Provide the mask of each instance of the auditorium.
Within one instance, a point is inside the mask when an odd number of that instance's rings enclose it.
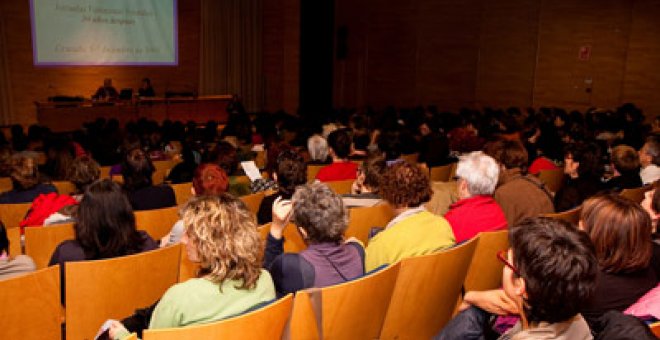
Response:
[[[271,339],[315,340],[330,339],[485,340],[660,339],[660,35],[660,0],[406,0],[0,0],[0,339],[78,340]]]

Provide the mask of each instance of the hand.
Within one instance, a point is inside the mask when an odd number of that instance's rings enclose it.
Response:
[[[519,314],[519,310],[515,301],[508,297],[502,288],[497,290],[481,291],[479,292],[475,291],[471,291],[466,294],[463,302],[459,308],[461,311],[473,305],[493,314],[502,315],[506,315]]]
[[[282,234],[284,229],[289,222],[292,215],[292,202],[289,200],[282,199],[282,197],[278,197],[274,202],[272,208],[272,222],[270,226],[270,233],[274,238],[278,240],[282,238]]]
[[[128,331],[122,323],[118,321],[114,320],[113,320],[109,328],[109,333],[108,331],[109,336],[111,339],[115,339],[119,334],[124,333],[128,333]]]

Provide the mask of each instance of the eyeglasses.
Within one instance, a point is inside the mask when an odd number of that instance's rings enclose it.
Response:
[[[499,261],[500,261],[506,266],[510,268],[517,276],[521,276],[520,273],[516,267],[507,260],[507,256],[508,250],[504,249],[499,251],[496,255]]]

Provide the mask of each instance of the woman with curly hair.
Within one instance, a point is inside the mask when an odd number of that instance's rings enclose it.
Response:
[[[323,287],[348,281],[364,274],[364,249],[359,242],[344,242],[343,235],[348,223],[347,212],[340,197],[324,184],[315,183],[298,187],[290,201],[279,198],[273,203],[273,219],[267,241],[265,264],[273,277],[278,295],[282,295],[311,287]],[[283,253],[283,232],[290,218],[295,224],[308,245],[307,249],[297,254]]]
[[[423,204],[430,200],[432,192],[428,175],[418,166],[405,162],[400,162],[387,169],[383,177],[380,192],[382,197],[394,208],[395,218],[389,222],[383,231],[371,239],[366,250],[366,270],[370,271],[384,264],[392,264],[404,258],[427,254],[437,250],[447,248],[455,244],[455,238],[449,223],[443,217],[435,215],[425,209]]]
[[[241,201],[228,194],[223,194],[216,196],[204,196],[192,198],[181,211],[186,230],[182,239],[189,259],[200,264],[200,269],[197,277],[170,287],[157,304],[149,321],[149,329],[180,327],[212,322],[239,314],[258,305],[271,301],[275,298],[275,291],[271,277],[267,271],[261,268],[263,253],[263,242],[260,238],[254,216]],[[110,337],[121,338],[128,333],[122,324],[116,321],[110,325]]]

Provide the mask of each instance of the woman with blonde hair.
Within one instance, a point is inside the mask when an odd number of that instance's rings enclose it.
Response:
[[[163,296],[154,309],[149,322],[149,329],[179,327],[212,322],[242,313],[258,305],[266,303],[275,298],[275,291],[272,279],[268,272],[261,268],[263,256],[263,243],[258,232],[254,216],[240,200],[230,195],[222,194],[218,196],[202,196],[191,199],[181,211],[186,231],[181,241],[185,245],[188,258],[201,266],[197,277],[172,286]],[[128,333],[122,324],[115,321],[110,325],[110,337],[121,338]],[[130,327],[131,331],[141,331]]]

